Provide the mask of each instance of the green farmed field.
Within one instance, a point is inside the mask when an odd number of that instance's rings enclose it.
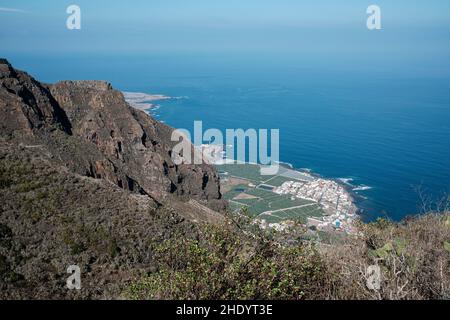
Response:
[[[231,211],[240,211],[244,208],[246,208],[245,212],[252,218],[264,219],[269,223],[278,223],[289,220],[305,223],[308,217],[320,217],[325,214],[318,204],[312,201],[298,198],[287,195],[278,195],[270,190],[281,185],[287,181],[309,179],[309,176],[287,168],[282,167],[277,175],[264,176],[260,174],[260,165],[248,164],[227,164],[216,166],[220,173],[224,188],[224,198],[229,201]]]

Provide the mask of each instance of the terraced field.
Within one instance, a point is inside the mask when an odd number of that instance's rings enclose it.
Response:
[[[260,170],[260,166],[256,165],[246,164],[226,164],[224,165],[218,165],[216,166],[219,171],[219,173],[223,175],[225,172],[229,176],[237,177],[245,179],[255,184],[259,184],[272,178],[274,178],[277,176],[265,176],[261,175]]]
[[[276,176],[272,178],[265,181],[264,183],[271,186],[278,187],[282,185],[282,184],[286,182],[294,180],[291,178],[289,178],[281,176]]]
[[[268,191],[257,188],[246,187],[245,192],[242,192],[243,186],[236,186],[233,190],[225,194],[225,198],[229,200],[231,210],[239,210],[245,207],[250,217],[255,218],[257,217],[265,219],[269,222],[280,222],[286,220],[297,220],[302,222],[306,222],[307,217],[312,216],[320,217],[323,213],[322,209],[314,202],[307,200],[294,198],[284,195],[278,195]],[[239,198],[242,194],[255,198]]]
[[[314,205],[306,206],[301,208],[287,209],[279,211],[272,213],[266,213],[262,214],[257,218],[263,219],[270,223],[278,223],[282,221],[289,220],[299,221],[305,224],[308,217],[322,217],[323,213],[322,209],[316,204],[312,204]]]
[[[263,189],[269,186],[276,187],[281,186],[284,182],[299,179],[303,177],[301,173],[285,168],[281,168],[279,175],[273,176],[264,176],[260,174],[260,166],[248,164],[228,164],[226,165],[218,165],[217,167],[221,176],[224,181],[231,180],[235,178],[241,179],[234,185],[228,185],[224,194],[224,198],[229,201],[231,211],[239,211],[243,208],[247,208],[246,211],[250,217],[255,218],[263,219],[270,223],[277,223],[288,220],[301,221],[299,222],[306,223],[308,217],[321,217],[324,213],[320,206],[314,202],[309,200],[295,198],[288,195],[278,195],[269,190]],[[249,181],[246,185],[241,182]]]

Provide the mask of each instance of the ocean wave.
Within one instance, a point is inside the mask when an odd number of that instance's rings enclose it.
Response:
[[[362,186],[358,186],[352,189],[354,191],[364,191],[371,190],[372,188],[372,187],[364,185],[360,185]]]
[[[338,178],[337,180],[348,186],[352,188],[352,191],[356,192],[357,191],[366,191],[372,189],[372,187],[363,184],[361,185],[357,185],[353,183],[355,179],[353,178]]]
[[[285,166],[291,169],[294,169],[294,167],[291,163],[287,162],[278,161],[275,163],[278,163],[280,165]]]
[[[353,178],[339,178],[336,180],[338,180],[343,183],[350,186],[354,186],[351,182],[355,181],[354,180]]]

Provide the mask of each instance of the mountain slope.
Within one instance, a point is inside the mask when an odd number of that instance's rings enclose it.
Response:
[[[444,211],[395,223],[381,220],[371,224],[359,224],[357,235],[335,240],[318,239],[301,228],[282,233],[260,230],[242,216],[230,217],[210,208],[224,208],[217,173],[208,165],[194,166],[173,164],[170,158],[172,129],[129,107],[120,92],[113,90],[110,84],[98,81],[62,82],[53,85],[41,84],[25,73],[14,69],[7,61],[0,59],[0,299],[256,299],[260,300],[283,299],[450,299],[450,218],[447,205],[440,205]],[[67,267],[78,265],[81,271],[81,290],[66,289]],[[380,290],[373,290],[367,286],[369,266],[380,266]]]
[[[98,81],[65,81],[52,85],[40,83],[24,72],[16,70],[4,59],[0,60],[0,298],[116,298],[130,280],[148,273],[155,267],[152,248],[171,237],[196,238],[201,236],[198,230],[199,223],[221,224],[226,218],[220,213],[209,208],[221,210],[226,206],[221,198],[218,174],[210,165],[175,165],[170,157],[172,129],[128,105],[120,92],[113,89],[109,83]],[[68,291],[65,285],[67,267],[74,264],[80,266],[83,274],[83,287],[81,291]]]
[[[224,205],[221,199],[218,173],[209,165],[174,165],[170,155],[174,143],[170,140],[173,129],[156,121],[143,112],[132,108],[125,101],[122,93],[113,89],[110,84],[100,81],[66,81],[51,85],[41,84],[25,73],[14,69],[4,58],[0,63],[0,122],[1,136],[6,139],[27,143],[42,144],[64,165],[74,172],[91,177],[106,179],[124,189],[143,194],[147,194],[163,202],[169,193],[188,199],[195,198],[214,208],[222,209]]]

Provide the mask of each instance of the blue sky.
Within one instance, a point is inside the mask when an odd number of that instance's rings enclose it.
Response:
[[[346,0],[342,1],[330,0],[221,0],[133,0],[129,1],[99,0],[94,1],[80,0],[67,1],[59,0],[18,0],[10,1],[0,0],[0,51],[7,54],[37,52],[44,53],[100,53],[205,52],[265,52],[282,51],[320,53],[360,53],[377,51],[394,54],[409,51],[423,54],[449,51],[450,21],[450,0],[420,0]],[[371,32],[366,29],[366,9],[371,3],[381,6],[383,30]],[[80,5],[82,12],[82,31],[70,31],[66,29],[65,22],[67,18],[66,9],[71,4]]]

